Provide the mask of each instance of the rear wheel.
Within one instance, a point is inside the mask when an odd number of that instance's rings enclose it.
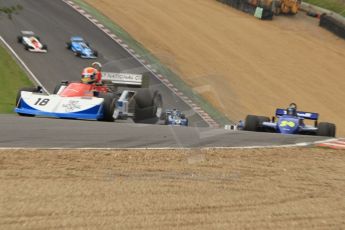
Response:
[[[260,126],[261,126],[263,122],[270,122],[271,121],[269,117],[259,116],[258,115],[259,121]]]
[[[156,90],[153,94],[149,89],[139,89],[135,97],[135,122],[150,119],[154,119],[153,123],[158,121],[162,114],[163,108],[163,103],[161,94],[157,91]]]
[[[67,49],[71,49],[71,42],[66,42],[66,47]]]
[[[147,107],[152,106],[153,102],[152,103],[153,98],[151,93],[150,90],[146,89],[138,89],[135,96],[136,106],[140,108],[144,108]]]
[[[97,57],[98,57],[98,51],[94,50],[93,53],[94,51],[94,56]]]
[[[335,137],[336,132],[336,128],[335,124],[331,123],[324,122],[320,122],[318,126],[318,128],[317,135],[320,136]]]
[[[23,36],[18,36],[17,39],[18,43],[22,43],[23,38],[21,37]]]
[[[190,125],[189,124],[189,122],[188,118],[186,118],[184,114],[180,116],[182,117],[181,118],[186,120],[185,125],[186,126]]]
[[[43,45],[42,48],[44,50],[48,50],[48,49],[47,45]]]
[[[24,47],[25,50],[29,50],[30,46],[29,48],[29,45],[25,44]]]
[[[75,56],[80,57],[81,57],[81,53],[79,51],[75,51],[77,52],[74,52]]]
[[[153,111],[155,118],[160,118],[163,112],[163,102],[161,94],[157,91],[155,91],[153,97]]]
[[[103,118],[99,120],[103,121],[107,121],[111,122],[114,121],[113,115],[115,108],[116,103],[118,99],[119,98],[115,95],[111,93],[99,93],[99,97],[104,99],[103,104]]]

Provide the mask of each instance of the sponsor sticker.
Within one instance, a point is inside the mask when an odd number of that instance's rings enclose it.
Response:
[[[72,112],[80,109],[81,108],[81,104],[80,106],[79,101],[72,100],[68,101],[66,104],[62,104],[62,107],[65,108],[65,112]]]

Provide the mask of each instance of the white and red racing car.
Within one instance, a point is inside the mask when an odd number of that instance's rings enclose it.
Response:
[[[119,73],[106,73],[102,72],[102,78],[103,84],[97,85],[78,82],[61,82],[56,87],[53,94],[48,95],[42,92],[40,87],[34,88],[23,88],[19,90],[17,95],[15,112],[22,116],[39,116],[61,118],[107,121],[122,120],[126,120],[130,118],[135,122],[144,123],[157,121],[161,115],[163,103],[161,94],[158,91],[147,88],[142,88],[145,82],[144,75]]]
[[[48,45],[43,45],[40,40],[40,38],[31,31],[21,31],[22,35],[18,36],[18,43],[19,43],[23,44],[25,49],[29,51],[34,52],[46,53],[48,49],[47,46]]]

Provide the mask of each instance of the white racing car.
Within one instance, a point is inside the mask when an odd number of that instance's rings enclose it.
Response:
[[[46,53],[48,49],[47,46],[48,45],[43,45],[40,40],[40,38],[31,31],[21,31],[22,34],[17,38],[19,43],[23,44],[25,49],[32,52]]]
[[[143,76],[135,74],[111,73],[103,73],[104,84],[87,84],[79,82],[62,82],[56,86],[54,93],[49,95],[45,94],[39,88],[22,88],[17,95],[15,112],[23,116],[40,116],[61,118],[82,119],[90,120],[111,121],[122,119],[132,118],[134,122],[155,123],[161,115],[162,111],[162,95],[157,91],[152,91],[147,88],[141,88],[143,83]]]

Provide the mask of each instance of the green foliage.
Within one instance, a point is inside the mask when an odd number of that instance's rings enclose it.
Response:
[[[7,15],[9,19],[12,19],[12,15],[19,12],[19,11],[23,9],[23,7],[21,5],[17,4],[18,5],[14,5],[9,7],[0,7],[0,13],[3,13]]]
[[[6,51],[1,45],[0,47],[0,77],[1,81],[0,86],[0,113],[11,113],[15,106],[15,100],[18,89],[27,86],[31,86],[33,85],[26,75],[13,59]]]
[[[332,11],[342,15],[343,16],[345,16],[345,1],[343,0],[304,0],[304,2],[312,4]]]

